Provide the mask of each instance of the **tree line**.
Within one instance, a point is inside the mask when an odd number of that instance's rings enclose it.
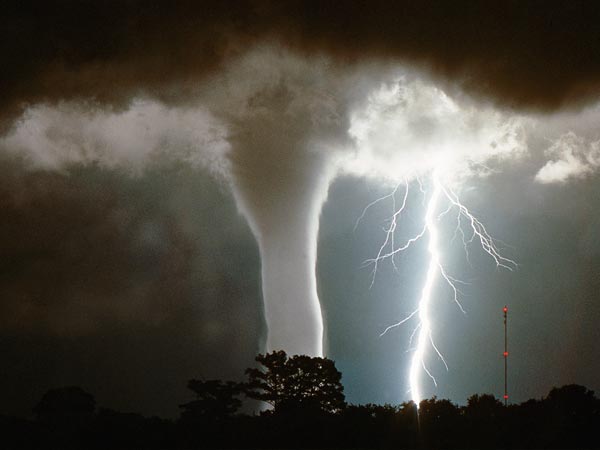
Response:
[[[94,397],[79,387],[64,387],[47,391],[33,410],[34,420],[0,416],[0,448],[155,449],[231,448],[240,449],[332,448],[363,449],[393,448],[398,449],[438,448],[451,449],[537,449],[594,448],[598,446],[597,434],[600,424],[600,400],[587,388],[574,384],[552,389],[546,397],[506,406],[490,394],[473,394],[462,407],[446,399],[433,398],[424,400],[417,406],[412,401],[396,405],[352,405],[346,403],[340,374],[332,360],[301,355],[289,357],[283,350],[256,356],[259,367],[247,369],[245,382],[193,379],[187,385],[192,394],[190,401],[180,405],[180,417],[175,421],[97,408]],[[248,414],[240,412],[244,402],[254,401],[258,413]]]

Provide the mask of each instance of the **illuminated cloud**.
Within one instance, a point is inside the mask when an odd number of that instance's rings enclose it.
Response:
[[[573,132],[568,132],[563,134],[546,150],[545,154],[550,160],[536,173],[535,180],[541,183],[561,183],[573,179],[582,178],[590,175],[600,168],[600,140],[590,142],[583,137],[577,135]]]
[[[443,168],[443,173],[452,174],[451,179],[486,174],[490,170],[485,163],[491,159],[498,160],[521,157],[527,149],[524,138],[524,118],[516,115],[510,116],[495,109],[450,98],[441,88],[420,79],[410,79],[403,76],[393,82],[385,84],[370,95],[363,107],[355,111],[352,117],[349,132],[356,144],[356,158],[346,163],[344,167],[348,172],[370,177],[381,177],[393,180],[423,175],[437,168]]]
[[[219,176],[225,176],[227,170],[225,159],[228,149],[225,128],[204,108],[171,108],[155,101],[137,100],[124,110],[116,111],[80,102],[61,103],[55,107],[36,105],[29,108],[15,125],[11,132],[0,140],[0,147],[5,153],[14,155],[26,161],[32,168],[59,171],[77,164],[84,165],[95,164],[108,168],[121,168],[133,173],[138,173],[161,156],[188,162],[193,166],[201,166],[209,169]]]

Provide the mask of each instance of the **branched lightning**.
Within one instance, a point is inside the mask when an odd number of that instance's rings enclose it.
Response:
[[[357,221],[355,228],[371,206],[390,198],[393,205],[393,213],[385,230],[385,238],[376,256],[365,261],[365,266],[372,266],[371,287],[374,283],[379,263],[390,258],[393,268],[397,269],[394,257],[421,239],[426,237],[428,241],[429,262],[417,308],[402,320],[387,327],[381,334],[382,336],[392,329],[404,324],[418,316],[418,322],[411,335],[409,345],[413,353],[409,371],[409,384],[412,399],[418,407],[421,400],[420,376],[424,371],[437,387],[436,379],[425,364],[427,349],[432,348],[448,371],[448,366],[442,354],[434,342],[431,322],[429,313],[437,279],[442,279],[452,292],[453,300],[464,314],[465,311],[460,302],[461,292],[457,286],[466,283],[448,274],[441,261],[439,244],[440,234],[438,226],[440,219],[454,211],[456,215],[456,226],[452,242],[460,234],[468,263],[470,263],[468,249],[471,244],[476,243],[492,258],[498,268],[512,270],[517,267],[516,262],[501,255],[493,239],[484,226],[460,201],[458,195],[442,183],[437,172],[434,172],[431,181],[432,188],[427,201],[423,227],[418,233],[400,245],[395,242],[394,237],[398,221],[407,205],[409,186],[407,179],[395,187],[391,193],[372,202],[366,207]],[[396,195],[401,186],[404,186],[401,204],[396,206]],[[427,194],[420,179],[416,180],[425,200]],[[438,214],[441,204],[445,202],[446,208]],[[412,343],[416,337],[416,346],[412,349]]]

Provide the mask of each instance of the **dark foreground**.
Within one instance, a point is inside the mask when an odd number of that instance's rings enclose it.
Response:
[[[412,402],[400,406],[350,405],[335,413],[326,413],[303,408],[264,412],[260,415],[184,417],[174,421],[102,409],[90,412],[59,412],[32,420],[0,416],[0,448],[72,449],[154,449],[223,448],[247,449],[322,448],[389,448],[524,449],[600,448],[600,401],[586,388],[575,384],[551,390],[546,398],[505,407],[491,395],[473,395],[466,406],[460,408],[447,400],[428,399],[422,402],[418,414]]]
[[[180,405],[181,415],[176,421],[98,408],[92,395],[77,387],[54,388],[45,394],[35,408],[31,419],[0,416],[0,449],[190,449],[203,448],[226,449],[424,449],[582,449],[600,448],[600,400],[587,388],[574,384],[552,389],[545,398],[506,406],[490,394],[472,395],[465,406],[458,406],[450,401],[434,398],[422,401],[418,410],[412,401],[398,405],[348,405],[345,401],[340,373],[330,359],[302,356],[289,357],[282,351],[256,357],[261,367],[247,369],[247,382],[238,383],[215,380],[190,380],[188,386],[194,395],[190,401]],[[238,411],[249,401],[272,405],[260,414],[243,414]]]

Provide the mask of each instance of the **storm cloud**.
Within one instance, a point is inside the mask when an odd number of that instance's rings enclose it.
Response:
[[[0,52],[3,68],[0,78],[3,93],[1,112],[7,125],[30,104],[83,98],[120,107],[129,103],[132,98],[147,95],[166,101],[181,103],[193,98],[196,83],[208,74],[218,71],[225,62],[261,42],[275,42],[309,55],[327,54],[340,64],[379,60],[399,60],[429,71],[442,82],[455,83],[475,95],[509,107],[548,110],[589,101],[597,96],[600,83],[599,30],[600,12],[593,3],[581,1],[477,2],[345,2],[252,0],[229,2],[144,2],[140,1],[72,2],[63,0],[50,2],[10,2],[4,5],[0,29]]]
[[[517,396],[535,396],[574,374],[593,375],[598,355],[593,345],[595,325],[587,321],[581,338],[571,318],[562,325],[558,304],[597,317],[598,217],[595,182],[599,167],[597,98],[600,90],[600,9],[588,2],[351,2],[258,0],[223,2],[62,1],[6,3],[0,22],[0,159],[1,350],[10,360],[3,384],[20,387],[3,395],[4,410],[24,414],[44,389],[63,384],[88,384],[105,405],[173,415],[187,379],[199,376],[237,378],[259,350],[279,346],[320,354],[319,342],[303,342],[299,348],[282,332],[272,345],[262,318],[261,300],[286,296],[288,317],[295,302],[309,300],[315,313],[319,293],[330,347],[328,354],[341,362],[351,401],[396,402],[407,395],[401,381],[406,361],[397,354],[398,340],[376,340],[380,331],[413,308],[423,257],[403,258],[399,276],[387,266],[370,292],[369,272],[361,271],[361,263],[372,255],[390,211],[373,213],[356,235],[352,228],[366,206],[409,172],[426,172],[439,155],[447,154],[472,181],[460,191],[495,235],[519,246],[509,255],[521,263],[521,275],[499,275],[483,261],[475,272],[481,279],[466,306],[480,326],[467,330],[446,326],[446,319],[465,321],[444,305],[437,314],[442,345],[452,370],[439,391],[460,400],[477,390],[492,390],[497,377],[486,362],[497,336],[491,317],[510,294],[521,315],[518,347],[536,369],[521,361],[517,368],[546,376],[540,386],[526,388],[525,375]],[[558,375],[548,373],[562,361],[541,356],[541,345],[561,333],[584,349],[585,360],[572,361],[574,352],[565,344],[559,349],[566,361]],[[531,309],[542,304],[556,332],[541,330]],[[411,197],[413,208],[401,233],[408,235],[419,222],[419,202]],[[479,342],[474,355],[459,348]],[[468,264],[456,262],[457,272],[468,272]],[[573,291],[578,298],[570,303],[564,299]],[[301,280],[287,292],[291,279]],[[312,316],[317,333],[322,325]]]

